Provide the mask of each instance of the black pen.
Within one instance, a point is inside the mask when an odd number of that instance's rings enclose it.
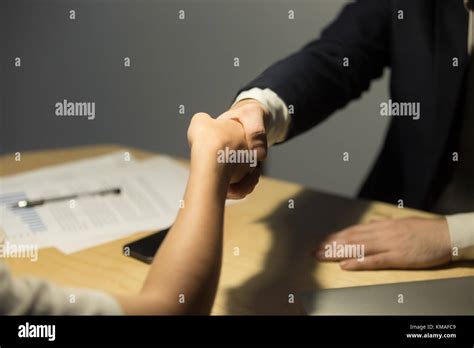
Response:
[[[114,188],[112,189],[108,189],[99,191],[82,193],[65,196],[54,197],[35,200],[21,200],[11,206],[14,208],[27,208],[42,205],[46,203],[51,202],[61,201],[74,199],[87,196],[101,195],[112,194],[121,194],[121,188]]]

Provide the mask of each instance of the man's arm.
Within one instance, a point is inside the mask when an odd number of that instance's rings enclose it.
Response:
[[[323,31],[321,38],[310,42],[299,51],[288,57],[275,63],[254,80],[241,89],[230,109],[218,117],[238,120],[244,128],[247,142],[250,148],[257,150],[259,162],[267,157],[267,145],[281,142],[314,126],[338,109],[343,107],[350,101],[359,97],[369,86],[372,80],[381,76],[384,68],[389,64],[390,30],[392,13],[389,0],[359,0],[346,6],[336,20]],[[246,183],[253,180],[246,180],[229,188],[228,198],[242,198],[254,188]]]
[[[389,0],[359,0],[347,5],[334,22],[325,29],[320,38],[309,43],[296,53],[272,65],[254,80],[240,90],[239,94],[257,87],[263,90],[269,89],[281,98],[288,107],[292,106],[294,111],[288,137],[301,133],[320,122],[336,110],[342,108],[350,101],[359,97],[369,86],[372,80],[381,76],[384,68],[389,65],[390,30],[392,13]],[[262,98],[255,98],[261,102]]]

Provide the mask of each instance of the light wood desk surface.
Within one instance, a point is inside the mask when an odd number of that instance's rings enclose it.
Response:
[[[302,291],[341,287],[474,275],[473,263],[459,263],[433,270],[401,271],[371,271],[353,272],[341,270],[337,263],[318,263],[310,255],[311,248],[326,234],[351,224],[367,221],[375,217],[429,216],[429,214],[409,209],[401,209],[384,203],[355,200],[309,190],[297,184],[263,177],[253,194],[240,203],[226,207],[223,264],[219,288],[212,314],[303,314],[297,296]],[[14,275],[32,275],[47,278],[56,283],[67,286],[97,288],[114,292],[135,292],[139,290],[148,270],[148,265],[123,255],[122,250],[123,245],[149,233],[148,231],[66,256],[54,248],[41,249],[36,263],[23,259],[6,259]],[[144,159],[153,153],[110,145],[100,145],[33,152],[22,152],[22,160],[16,163],[12,153],[0,157],[0,175],[9,175],[49,165],[100,155],[119,150],[130,151],[136,158]],[[295,294],[296,304],[288,304],[288,294]],[[289,200],[294,200],[294,209],[289,209]]]

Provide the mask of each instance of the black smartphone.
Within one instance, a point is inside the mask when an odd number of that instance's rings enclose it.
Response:
[[[124,246],[124,255],[128,255],[139,260],[148,264],[151,264],[156,253],[161,244],[165,238],[169,230],[169,228],[152,234],[148,236],[135,241]]]

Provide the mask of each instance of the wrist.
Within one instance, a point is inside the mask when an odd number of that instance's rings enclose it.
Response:
[[[230,182],[231,170],[229,163],[220,163],[218,160],[218,154],[220,150],[225,149],[226,143],[215,139],[212,140],[200,141],[194,143],[191,149],[191,164],[192,170],[206,175],[208,177],[213,176],[217,176],[219,181]]]
[[[261,113],[264,117],[268,117],[270,115],[268,110],[266,106],[256,99],[248,98],[244,99],[242,99],[232,105],[231,110],[240,109],[244,108],[245,109],[246,109],[250,112],[254,112]]]

